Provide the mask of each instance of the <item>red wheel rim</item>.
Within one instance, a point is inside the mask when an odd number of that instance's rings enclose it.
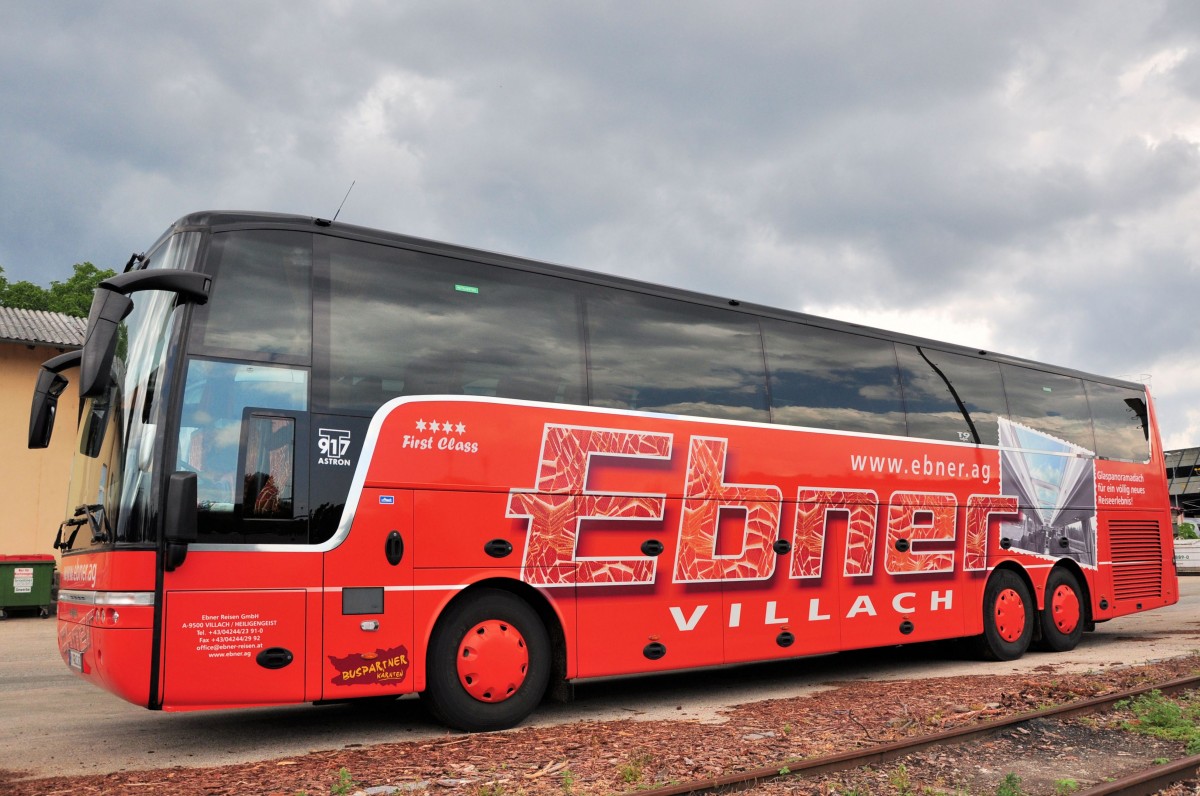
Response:
[[[1010,643],[1018,641],[1024,633],[1026,618],[1025,604],[1021,596],[1014,590],[1010,588],[1002,590],[997,598],[995,606],[995,624],[998,633],[1003,640]]]
[[[1079,599],[1074,589],[1064,584],[1058,586],[1051,597],[1051,614],[1053,622],[1059,631],[1065,635],[1071,634],[1078,625],[1081,618],[1081,613]]]
[[[460,643],[457,661],[457,670],[460,682],[467,693],[479,701],[491,703],[503,701],[515,694],[525,679],[528,670],[529,656],[524,638],[512,624],[498,620],[488,620],[478,624],[469,630]]]

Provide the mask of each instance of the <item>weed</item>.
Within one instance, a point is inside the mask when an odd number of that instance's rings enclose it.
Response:
[[[900,764],[892,774],[888,780],[899,796],[912,796],[913,792],[911,780],[905,764]]]
[[[1011,772],[1006,775],[997,788],[996,792],[996,796],[1024,796],[1021,787],[1021,779],[1014,773]]]
[[[348,769],[344,767],[339,769],[337,782],[332,786],[330,791],[333,796],[347,796],[358,786],[352,778]]]
[[[1069,778],[1066,778],[1055,781],[1055,796],[1067,796],[1080,788],[1079,784],[1073,779]]]
[[[1197,724],[1200,713],[1195,707],[1185,707],[1179,703],[1164,696],[1157,690],[1132,700],[1125,700],[1118,704],[1119,708],[1128,709],[1136,718],[1132,721],[1124,721],[1121,726],[1127,730],[1185,744],[1187,755],[1200,753],[1200,728]]]
[[[562,787],[565,794],[571,794],[576,780],[574,773],[568,768],[567,768],[562,771]]]
[[[618,771],[623,781],[628,784],[635,784],[641,781],[644,775],[645,766],[652,762],[652,758],[647,752],[640,752],[631,757],[629,761],[623,764],[619,767]]]

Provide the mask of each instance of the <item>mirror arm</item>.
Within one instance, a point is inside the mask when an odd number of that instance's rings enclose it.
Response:
[[[172,269],[128,272],[100,281],[98,288],[125,295],[135,292],[147,290],[159,290],[176,293],[186,302],[203,304],[207,302],[211,285],[211,277],[197,272]]]

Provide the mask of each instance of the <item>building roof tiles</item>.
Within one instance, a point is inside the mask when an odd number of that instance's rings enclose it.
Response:
[[[33,345],[44,345],[74,348],[82,346],[86,325],[86,319],[55,312],[0,307],[0,342],[15,342]]]

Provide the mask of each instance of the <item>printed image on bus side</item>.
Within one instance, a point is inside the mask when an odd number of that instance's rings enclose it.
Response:
[[[959,637],[989,659],[1016,659],[1030,648],[1069,651],[1099,622],[1178,600],[1163,457],[1148,391],[1140,384],[775,309],[298,216],[212,212],[185,216],[95,294],[84,350],[46,362],[34,396],[29,445],[46,446],[66,379],[78,380],[82,403],[70,491],[72,510],[58,533],[63,566],[58,618],[61,656],[78,675],[138,705],[168,710],[256,706],[420,693],[438,719],[458,729],[489,730],[518,724],[559,684],[580,679],[749,662]]]

